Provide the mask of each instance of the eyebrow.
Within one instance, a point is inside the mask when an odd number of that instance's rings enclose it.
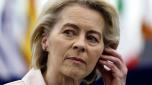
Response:
[[[89,33],[93,33],[98,35],[100,39],[101,37],[101,33],[93,30],[90,30]]]
[[[66,24],[62,27],[71,27],[77,30],[80,28],[77,26],[77,25],[69,23]]]
[[[76,25],[71,23],[67,23],[63,26],[66,27],[68,27],[69,26],[77,30],[80,28]],[[93,30],[89,30],[89,33],[93,33],[98,35],[99,37],[100,39],[101,37],[101,33],[97,31]]]

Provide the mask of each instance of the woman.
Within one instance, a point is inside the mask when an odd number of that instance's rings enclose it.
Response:
[[[126,78],[127,72],[127,68],[123,60],[120,55],[114,50],[117,48],[119,40],[119,32],[118,15],[113,7],[103,0],[57,0],[53,3],[48,2],[46,6],[42,12],[38,20],[37,24],[33,33],[31,42],[32,46],[33,59],[32,64],[33,68],[29,72],[23,79],[9,84],[7,85],[80,85],[80,82],[91,83],[97,79],[97,74],[101,74],[105,85],[125,85]]]

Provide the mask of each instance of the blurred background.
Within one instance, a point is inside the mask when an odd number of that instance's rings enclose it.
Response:
[[[21,79],[27,72],[30,68],[29,68],[31,63],[30,40],[30,34],[33,27],[35,21],[46,2],[48,0],[0,0],[0,85],[2,85],[5,83],[16,80]],[[152,0],[107,0],[118,10],[120,17],[120,43],[117,50],[123,57],[128,67],[129,71],[127,77],[127,85],[152,85]],[[54,0],[52,0],[53,3]]]

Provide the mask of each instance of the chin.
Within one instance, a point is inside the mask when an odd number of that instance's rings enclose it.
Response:
[[[85,78],[86,75],[87,77],[87,73],[85,72],[87,72],[84,68],[75,66],[70,66],[72,65],[68,66],[63,66],[61,69],[61,71],[64,75],[74,79],[81,79]]]

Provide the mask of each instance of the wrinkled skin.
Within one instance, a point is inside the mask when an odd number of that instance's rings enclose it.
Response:
[[[93,10],[76,4],[70,7],[68,6],[63,9],[65,10],[60,12],[58,21],[54,26],[49,35],[44,36],[42,40],[42,48],[47,50],[49,54],[48,53],[47,69],[46,73],[44,76],[47,85],[79,85],[82,79],[89,75],[95,67],[97,65],[105,81],[105,85],[123,85],[125,84],[126,72],[126,67],[119,54],[113,50],[112,51],[106,50],[104,50],[110,54],[111,55],[102,55],[104,49],[104,45],[103,40],[102,31],[104,27],[104,20],[102,15],[96,11]],[[101,66],[106,65],[111,69],[111,71],[107,71]],[[114,62],[114,64],[110,64],[106,62],[108,60]]]

